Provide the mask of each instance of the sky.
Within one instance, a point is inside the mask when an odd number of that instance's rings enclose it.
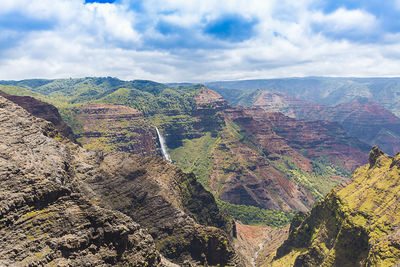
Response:
[[[125,80],[144,79],[162,82],[204,82],[208,81],[309,76],[380,77],[400,76],[400,0],[241,0],[200,0],[0,0],[0,80],[18,80],[32,78],[60,78],[96,76],[110,76]]]

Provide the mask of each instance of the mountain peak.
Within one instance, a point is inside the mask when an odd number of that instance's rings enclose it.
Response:
[[[374,167],[379,157],[385,154],[378,146],[374,146],[371,151],[369,155],[369,158],[370,168]]]
[[[206,87],[202,87],[202,89],[200,93],[195,96],[195,100],[197,105],[200,106],[210,104],[214,106],[226,106],[228,105],[226,101],[221,95],[214,91]]]

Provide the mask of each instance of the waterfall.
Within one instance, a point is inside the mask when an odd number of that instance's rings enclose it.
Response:
[[[164,138],[160,133],[157,127],[156,128],[156,129],[159,141],[160,144],[163,157],[169,162],[172,163],[172,161],[168,153]]]

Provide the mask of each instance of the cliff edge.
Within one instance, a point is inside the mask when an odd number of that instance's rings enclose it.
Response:
[[[400,180],[400,152],[393,157],[382,152],[378,147],[374,147],[370,153],[369,159],[370,163],[357,169],[352,176],[353,182],[344,188],[335,188],[323,201],[319,203],[308,213],[297,216],[291,224],[289,237],[278,250],[274,260],[271,266],[280,266],[284,263],[288,266],[391,266],[400,263],[400,218],[399,214]]]

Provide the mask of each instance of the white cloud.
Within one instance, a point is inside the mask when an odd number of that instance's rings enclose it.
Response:
[[[330,31],[336,33],[352,31],[364,33],[379,28],[379,20],[373,15],[360,9],[350,10],[341,8],[329,14],[312,8],[313,0],[282,1],[246,0],[229,1],[145,0],[142,12],[130,10],[127,0],[119,4],[83,4],[83,0],[2,0],[0,15],[15,12],[19,12],[30,18],[46,19],[55,24],[53,28],[28,31],[18,42],[7,48],[0,48],[0,79],[48,78],[95,76],[114,76],[124,79],[149,79],[163,82],[182,81],[200,82],[214,80],[320,75],[333,76],[393,76],[400,67],[398,34],[384,34],[386,40],[393,40],[389,43],[365,43],[325,37],[323,33],[313,32],[313,24],[320,24]],[[256,20],[253,37],[241,42],[220,44],[219,41],[203,34],[200,29],[210,20],[215,19],[224,14],[240,14],[246,18]],[[160,19],[187,29],[183,36],[177,42],[188,40],[191,46],[168,47],[169,38],[159,33],[155,27]],[[0,39],[15,35],[15,31],[3,29],[0,33]],[[147,41],[157,39],[159,43],[154,44]]]
[[[378,22],[375,16],[365,11],[359,9],[353,10],[348,10],[343,8],[339,8],[334,12],[330,14],[324,14],[320,12],[315,13],[312,18],[314,22],[324,24],[326,24],[331,30],[336,32],[352,30],[365,31],[369,31],[377,27]]]
[[[88,25],[89,27],[93,27],[93,30],[104,31],[104,36],[111,36],[121,41],[131,41],[138,42],[140,39],[140,34],[135,31],[133,27],[134,23],[134,14],[122,7],[110,4],[96,4],[85,5],[89,12],[92,25]]]

